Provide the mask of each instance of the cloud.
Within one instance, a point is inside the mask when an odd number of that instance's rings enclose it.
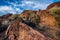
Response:
[[[35,4],[35,6],[33,6],[33,9],[42,9],[42,10],[46,9],[49,4]]]
[[[30,1],[22,1],[26,4],[34,4],[34,2]]]
[[[36,10],[42,9],[42,10],[46,9],[46,7],[50,4],[46,4],[34,1],[26,1],[24,2],[28,5],[30,5],[31,9]]]
[[[16,13],[14,9],[15,8],[13,8],[9,6],[0,6],[0,12],[6,14],[7,13],[11,13],[15,14]]]
[[[25,10],[39,10],[40,9],[45,10],[49,4],[51,4],[53,2],[60,2],[60,0],[2,0],[0,4],[0,14],[13,13],[14,14],[23,12]],[[3,5],[4,5],[4,6],[3,7]]]
[[[42,9],[42,10],[46,9],[46,7],[50,4],[45,3],[41,3],[38,1],[32,1],[28,0],[30,1],[24,0],[20,1],[14,1],[16,2],[4,1],[8,4],[10,5],[8,6],[4,5],[6,6],[0,6],[0,13],[5,13],[3,14],[8,13],[14,13],[12,14],[20,13],[24,10],[37,10]]]
[[[0,11],[9,10],[13,10],[11,7],[7,6],[0,6]]]
[[[22,7],[23,9],[21,10],[27,10],[25,9],[32,10],[43,9],[41,10],[45,9],[46,9],[46,8],[49,4],[40,3],[39,1],[30,1],[22,0],[24,1],[21,1],[17,2],[19,1],[11,2],[7,2],[12,5],[16,8],[17,7]],[[21,3],[20,4],[20,2],[21,2]],[[18,3],[19,3],[19,4],[18,5]]]
[[[42,10],[46,9],[46,7],[50,4],[39,3],[41,2],[35,1],[23,1],[23,5],[24,3],[26,7],[28,4],[28,8],[25,9],[30,9],[31,8],[33,10],[42,9]]]

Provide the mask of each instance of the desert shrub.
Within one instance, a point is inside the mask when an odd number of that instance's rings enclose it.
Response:
[[[14,14],[10,17],[10,21],[12,18],[13,20],[18,19],[18,14]]]
[[[37,24],[39,20],[39,17],[33,12],[29,12],[29,21],[34,23]]]

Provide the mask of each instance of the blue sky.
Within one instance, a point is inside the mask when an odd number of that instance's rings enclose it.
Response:
[[[41,9],[42,10],[46,9],[46,7],[50,4],[54,2],[60,2],[60,0],[0,0],[0,15],[2,15],[8,13],[14,13],[12,14],[20,13],[24,10],[37,10]]]

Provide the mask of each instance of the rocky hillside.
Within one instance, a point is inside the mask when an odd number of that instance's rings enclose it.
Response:
[[[56,25],[56,21],[54,17],[45,11],[43,10],[33,11],[27,10],[29,11],[26,10],[20,14],[19,17],[23,19],[25,21],[29,21],[33,23],[41,25],[40,24],[42,25],[49,26],[55,26]],[[26,11],[27,11],[27,12],[26,13]],[[50,19],[51,19],[51,20],[50,21]]]
[[[33,29],[29,26],[25,24],[20,22],[20,21],[17,20],[15,21],[11,24],[9,26],[6,31],[6,36],[9,37],[5,40],[29,40],[27,39],[32,40],[51,40],[51,38],[47,37],[44,36],[44,35]]]
[[[39,10],[35,11],[31,10],[25,10],[20,14],[8,14],[1,16],[0,17],[0,40],[60,40],[60,24],[59,26],[60,20],[60,7],[59,9],[60,5],[60,2],[54,2],[56,3],[52,3],[52,4],[48,6],[46,10]],[[58,7],[55,7],[56,6]]]
[[[56,25],[56,21],[54,16],[53,16],[47,12],[45,11],[47,10],[39,10],[37,11],[37,15],[38,15],[40,20],[39,25],[49,26],[54,27]]]
[[[57,40],[58,39],[56,35],[56,32],[59,31],[56,25],[56,20],[54,16],[53,16],[45,10],[32,11],[29,10],[29,11],[26,10],[20,14],[19,17],[24,21],[22,22],[30,26],[34,29],[38,30],[39,32],[43,32],[45,34],[46,32],[47,36],[48,34],[50,38],[51,37],[52,39],[52,36],[54,40],[56,39]],[[27,12],[26,13],[26,11],[27,11]],[[48,30],[49,30],[49,31],[48,32]],[[55,32],[55,30],[56,30],[56,31]]]
[[[57,23],[60,29],[60,2],[56,2],[51,4],[46,8],[49,10],[47,10],[50,14],[54,16],[57,21]]]

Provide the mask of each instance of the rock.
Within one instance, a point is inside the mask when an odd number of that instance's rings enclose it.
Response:
[[[42,32],[47,33],[47,36],[48,34],[50,38],[53,38],[53,40],[59,40],[58,36],[56,35],[59,30],[59,28],[57,28],[57,22],[54,16],[49,13],[45,10],[39,10],[38,9],[37,14],[40,18],[40,24],[39,22],[40,28],[41,30],[39,31],[44,31]]]
[[[22,22],[32,27],[35,27],[35,24],[37,24],[39,20],[39,18],[37,14],[36,16],[36,11],[28,10],[23,11],[19,16],[19,17],[24,21]]]
[[[20,17],[24,20],[29,20],[30,15],[29,17],[30,14],[35,14],[37,12],[35,11],[29,10],[25,10],[18,16]]]
[[[33,29],[29,26],[25,24],[18,21],[14,21],[11,25],[10,24],[6,31],[6,33],[7,39],[4,40],[51,40],[51,39],[44,36],[44,35]]]
[[[47,7],[46,11],[47,10],[48,10],[54,7],[60,7],[60,2],[55,2],[51,4]]]
[[[40,20],[39,25],[42,26],[49,26],[52,27],[50,26],[54,27],[56,25],[56,21],[55,17],[50,14],[45,10],[38,10],[37,13],[38,17],[39,15]]]
[[[53,26],[53,28],[56,24],[56,20],[55,17],[50,14],[49,13],[49,12],[45,10],[41,10],[35,11],[26,10],[22,12],[19,17],[21,17],[24,21],[26,21],[24,20],[29,21],[33,23],[38,24],[42,26]],[[30,15],[29,16],[29,14],[30,14]]]

